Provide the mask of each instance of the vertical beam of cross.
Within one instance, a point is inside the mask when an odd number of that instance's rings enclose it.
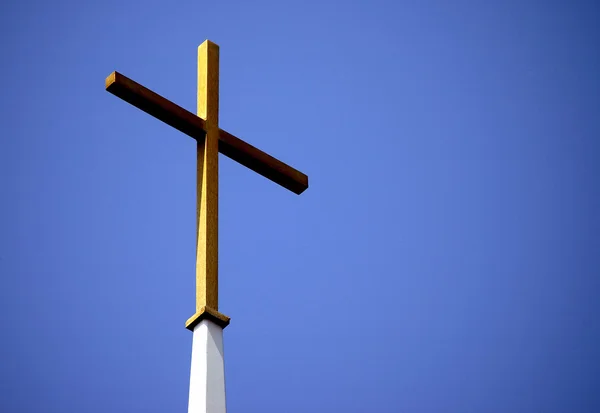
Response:
[[[198,118],[203,120],[205,135],[204,139],[197,139],[197,211],[196,292],[196,313],[186,321],[186,327],[192,331],[196,325],[204,319],[208,319],[214,322],[222,328],[226,327],[231,319],[218,311],[218,170],[220,130],[218,122],[219,102],[219,46],[208,40],[198,46],[198,68],[197,113]]]
[[[207,40],[198,47],[197,115],[205,121],[205,138],[197,140],[197,245],[196,268],[196,315],[196,326],[192,327],[193,333],[192,359],[190,377],[190,387],[188,413],[226,413],[223,347],[223,329],[226,325],[222,320],[227,317],[218,313],[218,184],[219,128],[218,123],[219,101],[219,46]],[[222,322],[214,323],[215,318]],[[214,319],[203,319],[210,317]]]
[[[203,306],[218,311],[218,156],[219,127],[218,123],[219,101],[219,46],[209,41],[205,41],[198,47],[198,79],[197,102],[197,115],[205,120],[206,136],[204,140],[197,140],[197,254],[196,261],[196,312],[200,312]]]

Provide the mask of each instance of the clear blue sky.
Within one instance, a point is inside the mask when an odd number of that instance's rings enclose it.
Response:
[[[221,126],[310,176],[310,188],[299,197],[222,156],[220,167],[220,310],[233,318],[225,333],[227,397],[229,412],[309,412],[580,413],[600,411],[600,214],[600,10],[594,2],[452,1],[107,1],[97,2],[4,2],[0,9],[2,49],[0,111],[0,410],[7,413],[56,412],[186,412],[192,335],[183,326],[194,310],[195,208],[195,141],[104,91],[104,78],[115,69],[192,111],[196,108],[196,47],[207,38],[221,45]]]

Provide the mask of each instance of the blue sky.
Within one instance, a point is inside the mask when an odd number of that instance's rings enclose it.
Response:
[[[0,410],[7,412],[185,412],[187,407],[191,336],[183,324],[194,313],[195,182],[195,141],[104,91],[104,78],[115,69],[184,107],[196,111],[196,47],[207,38],[221,47],[220,126],[308,174],[311,187],[299,197],[222,156],[220,162],[220,310],[233,318],[224,333],[228,408],[230,412],[600,412],[600,303],[600,195],[598,158],[600,154],[600,9],[592,2],[342,1],[178,1],[35,2],[27,0],[0,5],[2,48],[0,111],[0,305]]]

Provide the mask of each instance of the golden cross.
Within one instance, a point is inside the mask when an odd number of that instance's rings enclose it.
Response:
[[[196,313],[186,321],[186,328],[192,330],[202,319],[209,319],[224,328],[229,324],[230,318],[218,311],[218,156],[219,152],[297,194],[301,194],[308,186],[308,177],[299,171],[219,128],[218,122],[219,100],[219,46],[207,40],[198,47],[198,77],[197,116],[117,72],[111,73],[106,80],[106,90],[151,115],[195,139],[197,143],[197,245],[196,268]]]

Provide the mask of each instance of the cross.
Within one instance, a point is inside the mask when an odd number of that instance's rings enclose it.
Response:
[[[300,195],[308,186],[308,177],[303,173],[245,142],[220,128],[218,123],[219,101],[219,46],[207,40],[198,47],[198,75],[197,116],[121,74],[115,71],[107,77],[105,85],[107,91],[193,138],[197,141],[197,245],[196,268],[196,313],[186,321],[186,328],[193,331],[195,326],[206,318],[223,328],[229,324],[230,318],[218,311],[218,158],[219,152],[291,191]]]

